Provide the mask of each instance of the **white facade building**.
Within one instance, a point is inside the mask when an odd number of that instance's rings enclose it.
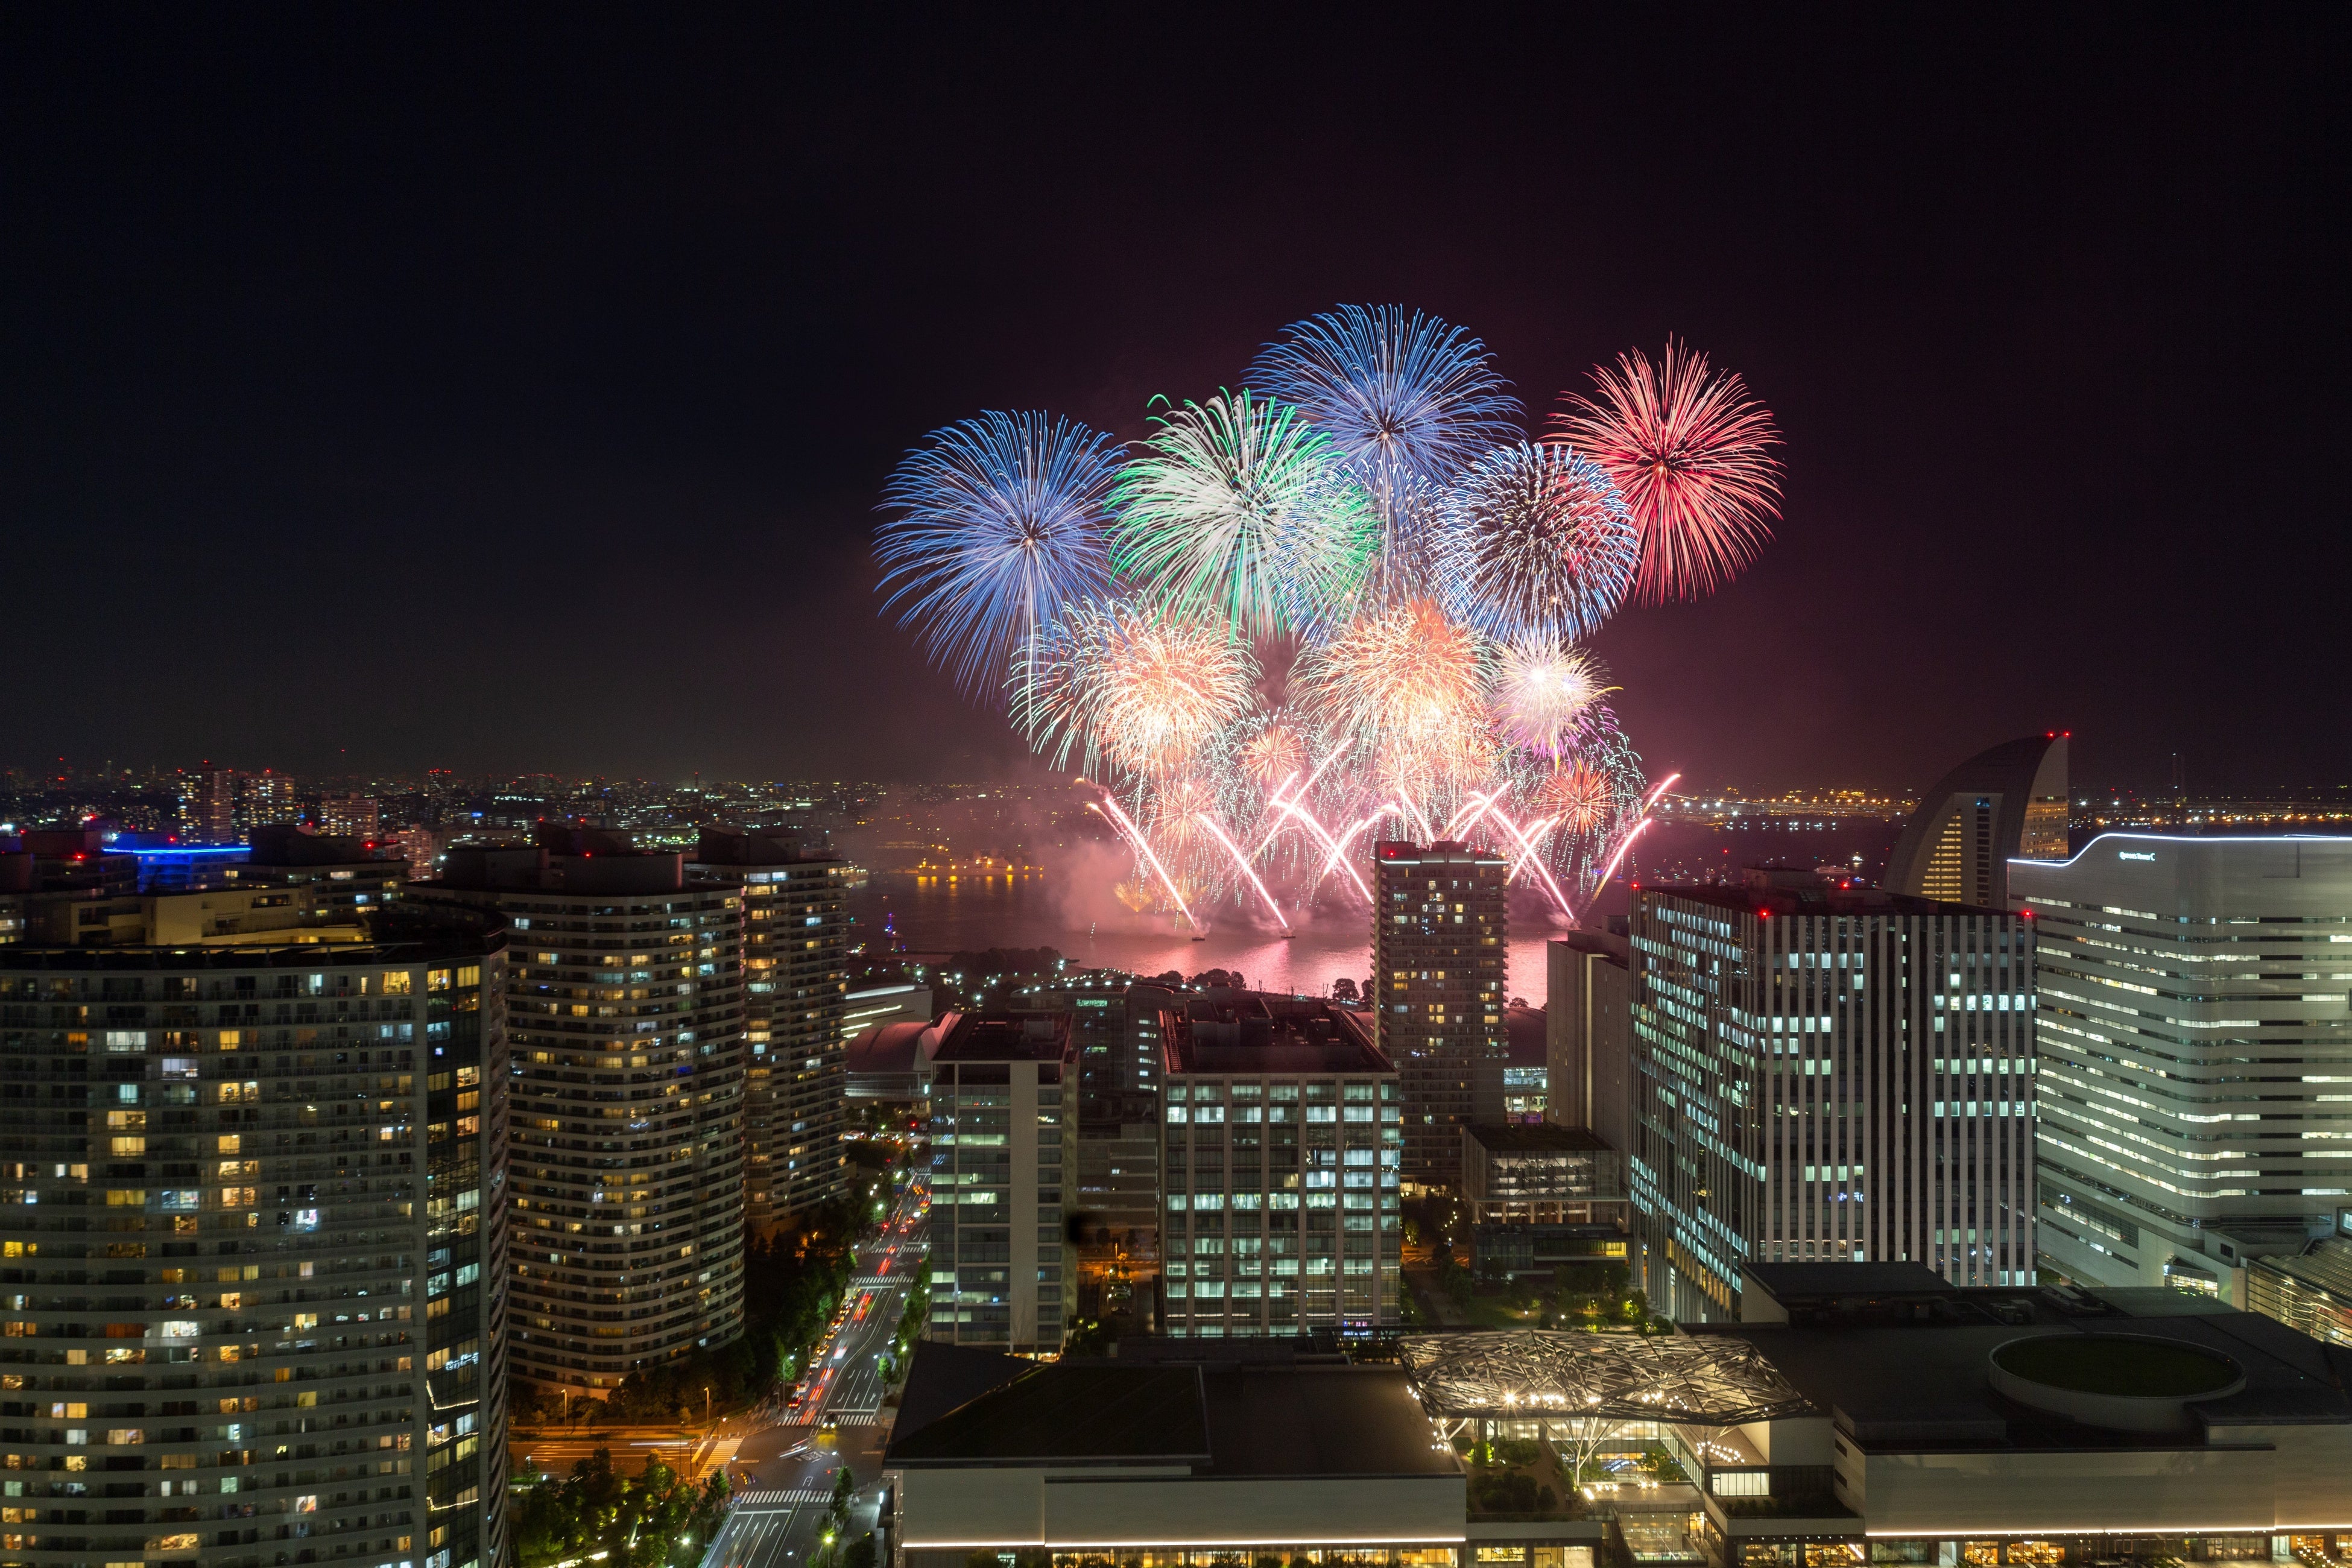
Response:
[[[2089,1284],[2201,1288],[2244,1306],[2247,1260],[2257,1254],[2295,1251],[2326,1230],[2352,1188],[2352,1026],[2346,1005],[2352,982],[2352,838],[2190,837],[2104,834],[2066,862],[2011,861],[2011,900],[2036,923],[2039,1073],[2038,1194],[2042,1249],[2053,1265]]]

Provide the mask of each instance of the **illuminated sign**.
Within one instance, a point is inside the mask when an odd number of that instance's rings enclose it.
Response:
[[[2118,859],[2153,862],[2156,858],[2154,852],[2142,852],[2118,851]]]

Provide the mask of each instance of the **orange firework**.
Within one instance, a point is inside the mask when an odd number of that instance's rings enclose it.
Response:
[[[1614,804],[1614,791],[1607,776],[1580,761],[1554,770],[1537,789],[1532,799],[1538,812],[1552,818],[1568,833],[1582,835],[1597,831],[1610,820]]]

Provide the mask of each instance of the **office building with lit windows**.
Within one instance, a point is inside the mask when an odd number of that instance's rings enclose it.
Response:
[[[1170,1018],[1165,1036],[1161,1167],[1163,1323],[1171,1336],[1202,1338],[1287,1337],[1324,1330],[1362,1333],[1393,1327],[1400,1320],[1402,1113],[1398,1068],[1376,1047],[1362,1016],[1323,1001],[1236,992],[1217,999],[1197,998]]]
[[[743,1229],[743,1024],[740,884],[688,878],[679,854],[637,851],[621,836],[549,824],[539,847],[452,848],[440,879],[410,885],[402,907],[459,905],[495,913],[509,926],[511,1300],[509,1348],[516,1374],[548,1387],[601,1399],[630,1373],[740,1334]]]
[[[992,1013],[948,1016],[931,1061],[930,1303],[927,1339],[1021,1354],[1054,1354],[1063,1342],[1076,1298],[1076,1271],[1065,1260],[1065,1202],[1076,1177],[1076,1064],[1066,1015]]]
[[[1403,1112],[1402,1181],[1407,1188],[1454,1188],[1460,1177],[1461,1129],[1477,1120],[1478,1084],[1489,1067],[1508,1061],[1504,1016],[1507,973],[1507,859],[1492,852],[1442,840],[1425,847],[1404,842],[1381,842],[1374,849],[1373,1010],[1377,1047],[1397,1069]]]
[[[1640,888],[1632,916],[1632,1087],[1627,1167],[1640,1275],[1654,1304],[1678,1320],[1717,1321],[1738,1315],[1741,1270],[1755,1262],[1916,1262],[1958,1286],[2014,1286],[2033,1282],[2034,923],[2020,915],[1832,886],[1811,872],[1749,870],[1745,885]]]
[[[2247,1305],[2247,1268],[2256,1256],[2294,1253],[2333,1229],[2336,1214],[2352,1196],[2352,838],[2109,833],[2063,862],[2012,862],[2008,872],[2011,901],[2035,923],[2041,1060],[2038,1191],[2042,1254],[2054,1268],[2090,1285],[2175,1285]]]
[[[748,1226],[756,1234],[784,1226],[795,1216],[847,1195],[851,1174],[842,1136],[845,1120],[848,914],[845,897],[849,868],[839,857],[787,831],[705,829],[689,873],[714,881],[740,880],[744,898],[745,1122]]]
[[[1139,1257],[1156,1257],[1160,1206],[1158,1173],[1160,1043],[1169,1014],[1181,1012],[1185,999],[1177,992],[1156,984],[1133,983],[1118,972],[1085,971],[1067,975],[1041,999],[1050,1006],[1067,1009],[1078,1073],[1077,1193],[1071,1198],[1074,1236],[1087,1249],[1087,1265],[1126,1268]]]
[[[105,1563],[247,1568],[316,1563],[366,1568],[488,1568],[511,1560],[506,1505],[504,1107],[489,1089],[507,1074],[502,936],[484,921],[408,920],[360,942],[334,944],[0,949],[0,1447],[6,1451],[0,1560],[36,1568]]]

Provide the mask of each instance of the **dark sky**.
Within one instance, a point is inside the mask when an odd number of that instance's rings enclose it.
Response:
[[[730,22],[713,9],[12,6],[0,16],[0,500],[9,651],[0,763],[224,760],[247,766],[957,776],[1011,764],[1021,748],[925,668],[871,595],[871,505],[896,455],[932,426],[985,407],[1048,406],[1133,437],[1150,395],[1206,395],[1286,321],[1342,301],[1408,302],[1477,331],[1538,412],[1595,361],[1679,333],[1747,377],[1787,435],[1786,521],[1760,565],[1713,601],[1624,614],[1599,638],[1644,757],[1712,781],[1914,783],[2013,732],[2073,728],[2078,779],[2158,784],[2179,748],[2192,785],[2254,787],[2352,780],[2344,691],[2347,10],[2316,6],[2032,10],[1935,31],[1918,8],[1426,8],[1405,23],[1349,10],[894,8],[870,26],[808,6]]]

